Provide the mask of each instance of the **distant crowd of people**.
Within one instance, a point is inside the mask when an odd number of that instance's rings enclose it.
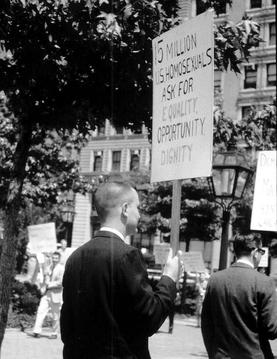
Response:
[[[177,287],[181,268],[180,253],[174,254],[171,249],[161,277],[154,289],[149,283],[146,267],[140,250],[126,244],[125,237],[135,233],[140,216],[139,209],[140,204],[137,191],[126,182],[106,182],[99,187],[94,196],[94,203],[102,226],[93,239],[76,249],[68,258],[61,250],[52,254],[51,264],[48,271],[44,269],[43,280],[40,284],[43,291],[32,335],[38,337],[41,333],[42,322],[49,310],[53,313],[53,337],[57,336],[59,312],[61,307],[61,338],[64,344],[63,359],[150,359],[148,344],[148,338],[158,330],[168,315],[171,315],[169,333],[173,330],[174,304],[178,300]],[[269,340],[277,339],[277,295],[274,283],[267,275],[259,273],[256,269],[264,252],[260,241],[253,235],[235,235],[233,243],[236,262],[229,268],[212,274],[202,273],[197,276],[198,301],[197,305],[198,323],[201,328],[204,342],[210,359],[274,359]]]
[[[43,334],[42,328],[45,319],[48,314],[51,315],[52,331],[44,335],[51,339],[57,338],[59,331],[60,312],[62,303],[62,282],[65,264],[69,256],[72,252],[71,248],[67,247],[67,241],[63,239],[59,242],[59,246],[55,252],[51,253],[32,253],[30,247],[27,247],[27,270],[25,274],[19,275],[16,278],[21,281],[26,281],[36,285],[40,291],[41,297],[39,304],[33,329],[31,332],[26,331],[26,334],[39,339]]]

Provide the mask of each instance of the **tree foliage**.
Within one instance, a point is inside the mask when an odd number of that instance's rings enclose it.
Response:
[[[236,122],[226,116],[220,107],[216,108],[214,114],[214,135],[213,133],[215,149],[224,149],[226,150],[233,146],[237,146],[244,147],[245,150],[249,149],[260,150],[277,150],[276,117],[276,105],[275,100],[272,104],[264,105],[264,109],[257,110],[255,106],[252,106],[246,117],[242,118],[242,121]]]
[[[73,127],[83,131],[102,119],[110,118],[118,123],[135,128],[143,122],[151,129],[152,67],[152,39],[182,21],[177,15],[177,0],[146,1],[73,0],[63,1],[38,0],[28,1],[14,0],[6,3],[5,9],[1,13],[1,44],[0,67],[2,89],[6,92],[15,116],[23,121],[41,124],[45,127]],[[249,58],[249,48],[258,45],[260,41],[258,24],[245,18],[238,25],[227,23],[215,28],[215,64],[220,69],[230,69],[239,72],[238,64]],[[212,1],[205,4],[217,8],[220,1]]]
[[[149,115],[151,108],[151,39],[174,24],[176,14],[177,2],[173,0],[164,7],[160,2],[136,1],[128,3],[124,1],[53,1],[45,0],[24,2],[17,0],[10,2],[1,16],[2,32],[1,36],[2,52],[0,67],[2,88],[8,95],[16,117],[47,126],[57,128],[76,128],[82,131],[86,130],[86,126],[94,127],[95,122],[108,118],[133,126],[139,126]]]
[[[199,178],[200,179],[184,180],[182,184],[181,211],[180,216],[180,237],[188,240],[192,238],[196,238],[207,241],[215,238],[217,229],[219,224],[219,219],[218,214],[215,208],[215,204],[211,201],[208,187],[205,179]],[[172,182],[162,182],[155,185],[149,190],[142,200],[141,208],[142,212],[152,217],[151,226],[156,225],[156,228],[160,229],[162,233],[166,233],[170,232],[171,226],[172,190]]]
[[[49,204],[55,204],[59,200],[61,193],[71,190],[75,192],[85,193],[91,189],[89,183],[80,175],[78,157],[77,155],[82,147],[87,141],[86,136],[76,132],[71,133],[65,130],[48,130],[38,126],[32,130],[32,134],[26,167],[26,173],[22,190],[22,199],[21,206],[24,207],[26,201],[45,207]],[[7,108],[7,100],[3,93],[0,99],[0,140],[1,146],[0,169],[0,208],[4,209],[7,199],[8,188],[12,177],[13,163],[13,156],[17,142],[18,130],[18,122]],[[72,156],[73,151],[76,155]]]

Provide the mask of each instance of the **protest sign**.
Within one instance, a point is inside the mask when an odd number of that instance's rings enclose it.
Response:
[[[205,272],[205,267],[202,254],[201,252],[183,252],[181,256],[181,260],[183,261],[184,267],[185,272]]]
[[[276,151],[260,151],[258,154],[258,158],[256,174],[254,193],[253,207],[252,211],[251,220],[251,230],[273,231],[277,231],[277,213],[276,208],[277,204],[276,195],[276,178],[277,174],[276,161]]]
[[[213,27],[213,13],[208,11],[164,33],[153,40],[153,115],[151,182],[191,178],[205,176],[210,176],[212,167],[213,131],[214,80]]]
[[[153,251],[155,258],[155,263],[158,264],[164,265],[166,263],[168,256],[168,255],[170,248],[170,244],[168,243],[164,243],[160,244],[155,244],[153,250]]]
[[[57,245],[56,234],[55,223],[51,222],[49,223],[41,224],[28,226],[27,228],[28,232],[29,242],[30,251],[33,253],[52,252],[56,250],[57,250]]]

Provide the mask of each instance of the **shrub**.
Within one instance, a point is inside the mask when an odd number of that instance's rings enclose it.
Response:
[[[36,313],[37,309],[41,296],[40,292],[36,285],[26,282],[23,283],[15,280],[13,284],[12,291],[11,304],[12,312],[18,314],[22,314],[33,315]]]
[[[10,311],[9,311],[7,327],[12,328],[21,328],[22,332],[23,331],[27,328],[29,328],[33,327],[35,321],[35,317],[36,316],[27,314],[21,313],[17,313],[12,311],[12,310]]]

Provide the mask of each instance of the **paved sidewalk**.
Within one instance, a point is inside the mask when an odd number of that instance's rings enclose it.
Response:
[[[184,318],[176,316],[174,323],[174,329],[173,334],[168,334],[168,320],[165,321],[159,332],[151,337],[149,341],[150,352],[152,359],[207,359],[208,357],[205,350],[201,334],[200,328],[197,328],[195,319]],[[3,343],[1,359],[62,359],[62,343],[60,339],[49,339],[44,337],[37,339],[29,336],[17,329],[7,329]],[[274,354],[277,355],[277,339],[271,343]]]
[[[159,332],[151,337],[149,341],[149,345],[152,359],[195,359],[196,357],[200,359],[204,358],[207,359],[201,336],[200,329],[195,327],[195,320],[185,320],[177,317],[174,323],[174,329],[173,334],[168,334],[168,320],[165,321]],[[8,329],[5,334],[2,351],[1,359],[62,359],[62,343],[60,339],[49,339],[44,337],[38,338],[31,337],[22,332],[17,329]]]
[[[150,339],[149,343],[150,351],[152,359],[207,359],[208,357],[203,342],[200,328],[196,328],[196,319],[180,319],[176,318],[174,321],[174,327],[173,334],[168,334],[168,321],[165,322],[157,334],[153,335]]]

